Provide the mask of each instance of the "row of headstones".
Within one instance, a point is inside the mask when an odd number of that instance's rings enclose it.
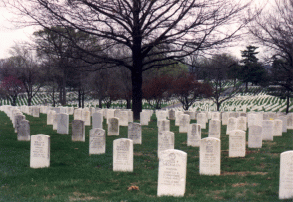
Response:
[[[15,132],[16,134],[17,132],[17,140],[22,141],[30,141],[30,124],[29,122],[23,114],[18,108],[10,106],[2,106],[1,105],[0,110],[5,112],[12,122]]]
[[[160,153],[159,162],[158,188],[157,193],[158,196],[168,195],[175,196],[184,196],[186,183],[187,155],[185,152],[172,149],[165,150]],[[220,175],[220,158],[218,154],[220,154],[220,140],[215,138],[205,138],[201,140],[200,161],[200,174],[205,175]],[[133,140],[125,138],[115,139],[113,143],[113,171],[133,172]],[[30,168],[42,168],[50,166],[50,136],[46,135],[32,135],[31,138],[30,163]],[[103,129],[95,129],[101,131]],[[100,138],[104,140],[102,136]]]
[[[229,138],[229,156],[238,157],[236,156],[241,156],[245,155],[245,133],[246,132],[238,130],[240,131],[232,131]],[[159,174],[163,172],[165,172],[163,168],[159,170],[158,195],[178,195],[178,192],[176,190],[172,190],[172,187],[174,187],[172,183],[176,183],[177,182],[173,180],[171,184],[169,180],[170,179],[170,175],[167,179],[171,186],[167,186],[167,188],[165,187],[167,183],[166,184],[166,179]],[[105,136],[101,135],[96,135],[98,136],[91,135],[90,142],[90,149],[98,151],[97,150],[97,148],[104,148],[105,144],[101,144],[101,140],[105,140]],[[39,153],[35,151],[30,154],[34,157],[40,157],[44,160],[42,161],[36,161],[39,162],[38,167],[46,158],[48,159],[50,155],[46,155],[43,151]],[[50,144],[45,144],[44,142],[36,141],[34,140],[32,144],[34,144],[37,150],[42,150],[41,146],[42,147]],[[166,139],[166,138],[158,138],[159,141],[158,146],[159,144],[158,151],[160,160],[163,153],[168,150],[164,150],[160,151],[160,147],[164,147],[160,142],[162,142],[161,139]],[[119,163],[117,164],[114,163],[115,155],[114,153],[113,161],[113,165],[117,165],[113,167],[114,172],[115,171],[122,171],[118,169],[121,169],[125,171],[124,168],[122,168],[118,167]],[[125,147],[125,143],[119,143],[118,150],[122,150],[124,154],[120,154],[121,157],[121,155],[125,157],[125,150],[123,150],[123,147]],[[212,123],[215,121],[219,123],[219,121],[217,120],[211,120],[210,123],[210,128],[213,128]],[[211,139],[208,144],[210,148],[208,151],[211,151]],[[31,160],[32,167],[34,167],[34,162],[36,162],[35,160]],[[173,153],[171,154],[172,158],[177,155]],[[239,149],[239,145],[241,145],[244,147],[241,149]],[[93,139],[98,139],[98,141],[93,141]],[[121,164],[126,166],[125,162]],[[166,192],[161,190],[169,190]],[[208,134],[211,134],[210,130]],[[119,162],[122,159],[118,159]],[[173,142],[174,142],[174,137],[172,141]],[[172,139],[173,138],[167,138],[168,139]],[[91,145],[95,145],[93,146],[91,148]],[[169,162],[171,161],[167,160],[169,164]],[[185,190],[185,184],[184,186],[184,190]],[[181,191],[181,193],[183,189],[182,187]],[[199,128],[199,125],[196,127]],[[173,143],[173,148],[174,148],[174,144]],[[161,164],[161,160],[160,161],[160,166]],[[160,187],[164,187],[165,188],[160,188]],[[252,127],[256,127],[258,126],[254,126]],[[95,133],[93,132],[91,131],[91,133]],[[234,154],[233,156],[233,152],[234,150]],[[47,164],[45,162],[44,165]],[[214,173],[210,173],[208,174],[212,174]],[[280,185],[280,189],[281,191],[281,187]],[[208,156],[211,155],[210,153]],[[163,183],[159,183],[162,182],[163,180]],[[165,174],[162,175],[165,176]],[[10,113],[13,114],[15,113]],[[161,134],[163,133],[158,133]],[[206,138],[202,139],[203,140]],[[243,142],[244,139],[244,144]],[[221,171],[216,171],[219,172]],[[183,193],[184,196],[184,191]]]

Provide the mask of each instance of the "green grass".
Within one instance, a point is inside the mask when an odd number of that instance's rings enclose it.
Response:
[[[127,137],[127,127],[120,127],[120,136],[106,136],[106,154],[89,156],[88,152],[90,127],[86,127],[86,142],[71,142],[71,135],[60,135],[53,131],[51,126],[46,126],[46,115],[42,114],[39,119],[31,116],[26,116],[31,125],[31,134],[45,134],[51,136],[51,159],[49,168],[33,169],[29,167],[30,149],[30,143],[18,141],[11,122],[4,113],[0,111],[0,139],[1,143],[0,150],[0,201],[76,201],[163,201],[198,201],[202,202],[221,201],[278,201],[280,153],[293,149],[293,131],[289,130],[280,137],[274,137],[274,141],[264,141],[261,149],[247,149],[247,154],[245,158],[228,158],[228,138],[225,134],[226,126],[222,126],[221,149],[221,176],[209,176],[199,175],[199,148],[189,147],[186,143],[187,134],[180,134],[177,126],[171,120],[171,129],[175,134],[175,148],[187,152],[188,156],[186,192],[184,197],[157,197],[158,160],[157,155],[157,134],[156,119],[154,115],[148,126],[143,126],[143,132],[142,145],[134,145],[134,172],[112,172],[112,160],[113,140],[118,138]],[[201,137],[207,137],[208,129],[204,129]],[[140,190],[127,190],[131,186],[138,186]],[[108,128],[104,123],[104,129]],[[72,121],[72,115],[69,120]]]

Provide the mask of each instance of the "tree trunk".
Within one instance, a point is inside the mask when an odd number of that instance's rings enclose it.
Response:
[[[102,108],[102,101],[103,100],[99,99],[99,108]]]
[[[142,110],[142,66],[143,62],[142,49],[142,37],[140,21],[140,6],[139,1],[133,1],[133,30],[132,36],[133,40],[132,53],[133,66],[131,70],[132,88],[132,104],[133,116],[134,120],[140,120],[140,113]]]
[[[16,106],[16,103],[17,95],[15,96],[16,95],[12,96],[12,106]]]
[[[126,99],[127,106],[126,107],[127,109],[131,109],[131,99],[127,98],[129,99]]]
[[[27,98],[28,106],[31,106],[31,103],[32,99],[30,95],[28,93],[28,100]]]
[[[82,108],[84,108],[84,104],[85,94],[83,90],[81,95],[82,101]]]
[[[79,88],[78,95],[79,108],[81,108],[81,90]]]
[[[289,112],[290,98],[289,96],[285,97],[287,98],[286,109],[286,114],[290,113]]]
[[[53,85],[52,97],[53,99],[53,107],[55,107],[55,89]]]
[[[217,101],[216,106],[217,104],[217,111],[220,111],[220,107],[221,103]]]

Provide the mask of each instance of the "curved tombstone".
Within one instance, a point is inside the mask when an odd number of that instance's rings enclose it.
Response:
[[[58,114],[58,116],[57,121],[58,119],[57,128],[57,133],[60,134],[69,134],[69,115],[64,113],[62,113]]]
[[[108,119],[108,136],[113,135],[114,135],[118,136],[119,134],[119,118],[113,117],[115,118],[112,118]]]
[[[217,120],[210,120],[209,123],[209,131],[208,136],[210,137],[214,137],[220,139],[221,129],[221,121],[216,119]]]
[[[262,148],[262,128],[261,126],[253,125],[249,127],[248,140],[248,148]]]
[[[199,171],[201,175],[220,175],[220,169],[221,153],[220,155],[221,149],[221,143],[220,139],[212,137],[209,137],[201,139],[200,145],[199,160],[200,160],[199,167]]]
[[[93,130],[95,128],[101,128],[102,130],[103,126],[103,114],[99,112],[94,112],[92,115],[92,126]]]
[[[293,155],[293,151],[287,151],[280,154],[280,170],[279,189],[279,199],[292,199],[293,197]]]
[[[189,129],[187,136],[187,146],[199,147],[200,146],[201,134],[201,126],[198,124],[193,123],[195,124],[190,124]]]
[[[106,150],[106,141],[105,130],[104,130],[100,128],[95,128],[90,130],[89,145],[89,154],[104,154]]]
[[[50,165],[50,137],[51,136],[39,134],[41,135],[32,135],[31,137],[30,156],[30,167],[33,168],[40,168],[49,167]]]
[[[23,120],[20,122],[20,126],[18,128],[17,140],[20,141],[30,141],[30,125],[28,120]]]
[[[133,172],[133,141],[129,139],[125,138],[121,138],[113,141],[113,171],[132,172]]]
[[[72,123],[72,141],[80,141],[85,142],[85,126],[84,121],[80,120],[73,120]]]
[[[139,123],[135,123],[129,122],[128,127],[128,138],[132,140],[133,140],[133,144],[142,144],[142,135],[141,124]]]
[[[245,131],[239,130],[234,130],[230,132],[229,139],[229,157],[245,157],[246,150],[246,135]]]
[[[170,149],[174,149],[175,140],[174,133],[169,131],[163,131],[159,133],[158,134],[158,156],[160,159],[160,153],[165,150]]]
[[[179,150],[169,149],[162,152],[159,161],[158,185],[157,190],[157,196],[170,196],[183,197],[185,192],[186,182],[187,157],[187,153],[184,152]]]
[[[274,121],[270,120],[263,120],[262,123],[262,139],[264,140],[273,141],[274,124]]]

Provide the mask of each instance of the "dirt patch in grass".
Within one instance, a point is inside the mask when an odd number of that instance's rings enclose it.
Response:
[[[133,155],[136,156],[142,156],[145,155],[141,152],[134,152]]]
[[[251,184],[246,182],[244,183],[238,183],[232,184],[232,187],[238,187],[251,186],[256,187],[254,186],[258,186],[261,184],[257,183],[251,183]]]
[[[246,150],[246,155],[254,154],[259,153],[261,152],[258,150]]]
[[[267,166],[266,165],[265,163],[261,163],[257,166],[255,167],[259,169],[263,169]]]
[[[99,199],[99,197],[95,197],[89,196],[85,194],[78,192],[73,192],[73,195],[75,196],[70,196],[69,199],[69,201],[82,201],[95,200]]]
[[[213,190],[215,191],[211,191],[206,195],[209,196],[213,196],[211,197],[215,200],[223,200],[224,198],[224,197],[220,195],[225,192],[227,191],[224,190]]]
[[[280,153],[271,153],[270,155],[273,157],[280,157]]]
[[[239,172],[223,172],[220,174],[224,176],[233,175],[243,176],[252,175],[266,175],[269,173],[267,172],[263,172],[247,171],[243,171]]]
[[[278,143],[271,141],[266,141],[263,143],[269,146],[276,145]]]

